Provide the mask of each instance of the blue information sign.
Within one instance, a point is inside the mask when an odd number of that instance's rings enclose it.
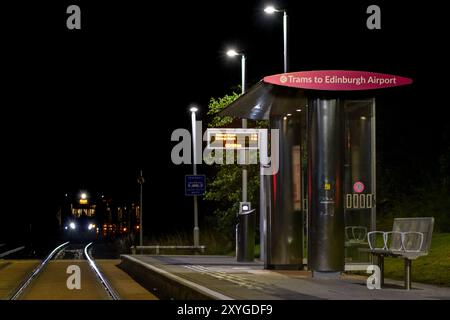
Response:
[[[204,195],[206,186],[206,176],[204,175],[185,175],[185,195],[187,196]]]

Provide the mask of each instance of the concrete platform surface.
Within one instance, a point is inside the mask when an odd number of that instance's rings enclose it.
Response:
[[[0,299],[9,299],[15,289],[20,285],[24,278],[29,274],[36,268],[40,261],[38,260],[0,260]]]
[[[254,300],[279,299],[292,299],[296,300],[317,299],[357,300],[376,299],[398,300],[423,299],[450,299],[450,288],[413,283],[413,290],[407,291],[403,289],[403,282],[385,279],[385,287],[379,290],[369,290],[366,285],[367,277],[344,274],[340,279],[322,279],[312,278],[309,271],[284,271],[264,270],[261,262],[247,263],[237,263],[234,257],[228,256],[163,256],[141,255],[122,255],[122,262],[123,268],[141,282],[145,282],[146,289],[154,283],[164,283],[165,291],[171,291],[164,296],[177,299],[192,298],[217,299],[221,300],[232,299]],[[176,290],[171,287],[179,286]]]
[[[95,260],[96,264],[102,273],[119,296],[122,300],[157,300],[158,298],[140,285],[129,276],[125,271],[121,270],[118,266],[121,261],[122,260],[117,259],[113,260]]]

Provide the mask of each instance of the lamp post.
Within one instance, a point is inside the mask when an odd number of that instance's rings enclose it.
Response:
[[[232,49],[227,51],[227,56],[232,57],[239,56],[240,54],[241,58],[241,93],[244,94],[246,89],[246,58],[245,54],[241,53],[239,53],[235,50]],[[245,164],[242,169],[242,202],[247,202],[247,182],[248,180],[247,167]],[[242,119],[242,128],[247,128],[247,119]]]
[[[140,185],[140,218],[139,220],[140,224],[139,228],[140,232],[140,243],[139,241],[141,248],[143,245],[143,184],[144,182],[143,171],[141,168],[140,172],[140,176],[138,178],[138,182]]]
[[[279,13],[283,12],[283,38],[284,58],[284,73],[288,72],[288,18],[287,11],[285,10],[279,10],[272,6],[267,6],[264,10],[265,13],[270,14]]]
[[[196,168],[197,160],[197,148],[196,143],[197,139],[196,134],[196,113],[199,109],[196,107],[192,107],[189,109],[191,113],[192,131],[193,154],[193,175],[197,175],[197,166]],[[194,227],[193,231],[194,241],[194,246],[198,247],[199,245],[199,238],[198,215],[198,208],[197,195],[194,195]]]
[[[261,170],[260,179],[260,254],[261,258],[267,266],[268,254],[266,237],[267,227],[267,218],[270,212],[268,212],[267,203],[269,195],[266,190],[266,186],[270,185],[270,181],[268,176],[263,175]],[[284,62],[283,69],[284,73],[287,73],[289,68],[288,63],[288,18],[287,11],[278,9],[273,6],[267,6],[264,10],[265,13],[270,15],[275,13],[279,13],[283,12],[283,52]]]
[[[243,153],[245,161],[242,167],[242,201],[239,207],[240,207],[238,222],[236,229],[236,258],[238,262],[243,262],[254,261],[254,244],[255,240],[254,236],[255,216],[251,212],[247,194],[248,174],[246,162],[248,158],[244,147]],[[229,50],[226,54],[230,57],[241,56],[241,77],[242,85],[241,83],[242,94],[244,94],[246,90],[246,58],[245,54],[236,52],[236,50]],[[247,128],[247,119],[242,119],[242,128]],[[248,211],[248,214],[244,213]]]

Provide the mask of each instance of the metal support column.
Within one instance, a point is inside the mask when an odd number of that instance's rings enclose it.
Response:
[[[309,113],[309,134],[308,173],[309,184],[308,197],[310,228],[310,268],[315,272],[335,273],[344,271],[344,214],[343,191],[344,163],[344,141],[343,137],[344,131],[342,107],[338,99],[312,99],[308,104],[310,108]]]
[[[404,280],[405,284],[405,289],[407,290],[411,290],[411,274],[412,264],[412,260],[408,259],[404,259],[405,276]]]

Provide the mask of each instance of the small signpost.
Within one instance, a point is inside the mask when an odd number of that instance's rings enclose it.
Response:
[[[188,196],[193,196],[204,195],[206,187],[206,176],[204,175],[185,175],[185,195]]]

